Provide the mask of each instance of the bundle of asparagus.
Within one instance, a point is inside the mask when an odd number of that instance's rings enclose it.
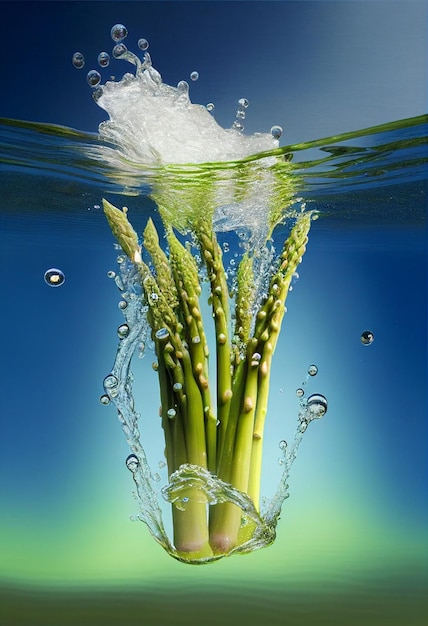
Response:
[[[188,247],[181,243],[174,229],[165,197],[155,198],[163,222],[168,252],[159,244],[159,235],[151,218],[147,221],[141,246],[125,210],[120,210],[104,199],[103,207],[112,232],[120,245],[137,270],[148,309],[147,318],[155,345],[160,392],[161,416],[165,440],[165,453],[169,476],[187,464],[205,470],[248,496],[259,511],[264,426],[267,410],[272,359],[278,339],[291,279],[305,251],[312,213],[303,211],[295,215],[294,224],[273,269],[266,295],[257,303],[252,255],[249,250],[243,254],[237,273],[235,294],[230,296],[221,250],[212,223],[212,212],[196,212],[190,223],[190,229],[199,249],[210,285],[210,299],[215,335],[215,352],[216,382],[210,386],[208,366],[210,352],[201,312],[201,285],[198,265]],[[190,482],[184,493],[185,506],[172,505],[175,550],[182,560],[192,562],[228,554],[251,539],[255,523],[242,524],[243,512],[237,504],[226,502],[210,505],[205,492]],[[145,255],[150,255],[151,263],[142,261]],[[275,215],[271,224],[279,220]]]

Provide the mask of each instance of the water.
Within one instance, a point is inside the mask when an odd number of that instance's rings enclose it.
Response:
[[[268,551],[270,567],[278,571],[285,551],[288,533],[301,529],[300,549],[323,549],[312,542],[311,533],[318,533],[328,543],[340,516],[351,543],[359,536],[351,522],[367,528],[378,551],[390,554],[391,563],[410,548],[417,554],[417,536],[426,510],[421,500],[424,403],[421,399],[425,383],[426,246],[425,242],[427,118],[419,117],[303,144],[266,149],[259,160],[286,157],[287,171],[295,179],[298,202],[320,213],[312,227],[309,247],[299,272],[300,278],[289,299],[271,390],[272,440],[267,442],[266,460],[277,467],[265,480],[279,483],[304,398],[323,407],[322,397],[328,398],[328,415],[304,434],[304,441],[290,481],[291,497],[284,513],[290,525],[281,528],[282,538]],[[77,506],[83,495],[70,486],[76,463],[76,449],[81,450],[78,469],[83,482],[96,472],[93,488],[83,492],[89,501],[101,486],[112,508],[129,488],[129,472],[121,480],[115,458],[134,473],[138,469],[121,446],[112,407],[96,406],[103,391],[101,382],[112,364],[117,340],[121,348],[134,341],[132,325],[127,335],[118,303],[127,301],[127,320],[138,314],[133,299],[123,300],[112,281],[102,280],[109,269],[120,275],[113,243],[100,208],[102,196],[128,207],[140,233],[150,214],[160,223],[148,194],[159,173],[154,165],[136,168],[129,158],[100,162],[100,148],[112,155],[112,140],[62,127],[2,119],[1,132],[3,249],[8,268],[4,291],[14,298],[5,311],[4,328],[20,329],[4,337],[10,359],[4,373],[9,386],[5,402],[7,414],[15,417],[6,423],[6,438],[17,443],[6,450],[5,458],[14,471],[16,485],[26,485],[26,515],[36,524],[41,512],[40,494],[59,527],[70,513],[54,506],[54,499],[65,495]],[[137,425],[149,456],[147,478],[157,495],[166,481],[165,469],[159,486],[153,471],[162,457],[154,406],[146,400],[153,391],[149,346],[133,377],[144,388],[136,391]],[[219,213],[217,225],[231,270],[242,242]],[[163,530],[156,498],[141,491],[137,474],[137,497]],[[40,461],[31,444],[32,435],[45,440],[46,460]],[[11,569],[30,578],[40,576],[40,565],[17,566]],[[51,270],[67,279],[49,290],[44,277]],[[131,550],[137,552],[143,528],[136,524]],[[253,223],[242,223],[236,214],[244,236],[251,237]],[[107,395],[114,398],[115,380],[104,381]],[[400,517],[392,528],[385,525],[393,511]],[[56,566],[54,557],[49,555],[45,578]],[[229,166],[239,181],[240,163],[236,161]],[[280,227],[273,240],[276,246],[287,230]],[[125,508],[134,506],[126,502],[113,521],[118,524]],[[99,502],[92,518],[98,521],[103,509]],[[140,433],[129,431],[128,440],[135,443]],[[376,338],[368,344],[362,341],[368,331]],[[377,530],[389,529],[379,545]],[[402,544],[395,554],[391,548],[398,537]],[[199,175],[198,168],[188,167],[189,176]],[[318,369],[315,377],[308,372],[315,362]],[[145,548],[154,564],[159,557]],[[351,510],[349,518],[335,506]],[[296,389],[305,390],[302,398],[296,397]],[[336,546],[347,540],[336,535]],[[338,572],[343,564],[335,553]],[[16,464],[17,455],[28,462]],[[27,463],[35,469],[31,477]],[[164,533],[156,536],[164,544]],[[138,338],[149,344],[150,337]]]

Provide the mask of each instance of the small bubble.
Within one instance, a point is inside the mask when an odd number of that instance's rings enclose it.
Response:
[[[178,382],[173,385],[173,390],[176,391],[176,392],[181,390],[182,388],[182,384]]]
[[[284,459],[280,457],[279,459],[278,457],[278,463],[280,466],[284,465]]]
[[[112,374],[108,374],[105,378],[103,382],[104,389],[106,393],[107,394],[108,394],[110,398],[116,396],[118,392],[117,388],[118,384],[118,379]]]
[[[107,277],[110,278],[115,278],[116,274],[114,271],[111,270],[107,272]]]
[[[328,404],[326,397],[320,394],[313,394],[308,397],[306,405],[305,416],[306,420],[318,419],[324,416],[327,411]]]
[[[138,47],[142,50],[144,51],[148,49],[149,45],[149,42],[144,38],[140,38],[138,41]]]
[[[87,82],[91,87],[95,87],[100,84],[101,78],[101,76],[97,70],[90,70],[87,75],[86,80],[87,78]]]
[[[159,297],[157,293],[154,292],[150,294],[150,298],[152,301],[153,302],[157,302],[159,299]]]
[[[167,466],[166,465],[165,461],[159,461],[158,464],[159,469],[163,469]]]
[[[173,419],[176,415],[176,413],[175,409],[171,408],[167,411],[167,416],[169,419]]]
[[[126,45],[122,43],[119,43],[114,46],[112,50],[112,54],[114,58],[118,58],[128,51]]]
[[[374,334],[370,331],[364,331],[361,335],[361,343],[366,346],[370,345],[373,343],[374,339]]]
[[[196,71],[192,71],[190,74],[190,79],[193,81],[197,81],[199,77],[199,73]]]
[[[296,395],[299,399],[300,398],[304,396],[304,390],[302,388],[298,388],[296,391]]]
[[[283,130],[280,126],[276,125],[273,125],[270,131],[272,135],[275,139],[279,139],[281,137]]]
[[[139,462],[138,457],[134,454],[132,454],[127,457],[125,462],[127,467],[131,472],[135,472],[139,466]]]
[[[108,53],[106,52],[100,52],[98,56],[98,64],[102,67],[106,67],[109,65],[110,61],[110,57]]]
[[[154,473],[156,474],[153,474],[153,479],[156,483],[157,482],[161,481],[161,477],[158,473]]]
[[[287,442],[288,441],[282,440],[279,443],[279,448],[284,451],[285,450],[286,450],[288,445]]]
[[[313,377],[314,376],[318,373],[318,367],[315,365],[313,364],[309,366],[308,370],[308,374]]]
[[[236,118],[239,119],[245,119],[246,115],[245,111],[240,109],[238,109],[236,113]]]
[[[129,334],[130,330],[128,324],[123,324],[118,327],[117,332],[119,339],[123,339],[127,337]]]
[[[238,102],[239,105],[244,108],[248,108],[249,104],[249,103],[248,99],[244,98],[240,98]]]
[[[125,262],[126,258],[124,255],[119,255],[116,260],[117,260],[118,265],[119,264],[121,264]]]
[[[109,405],[110,403],[110,399],[108,395],[104,394],[100,397],[100,403],[105,406]]]
[[[223,250],[225,253],[229,252],[229,243],[225,242],[223,244]]]
[[[239,122],[238,121],[234,121],[232,128],[240,132],[242,132],[244,130],[244,126]]]
[[[122,24],[116,24],[112,27],[111,32],[111,37],[115,42],[119,42],[126,38],[128,34],[127,28]]]
[[[189,498],[187,497],[183,497],[182,500],[183,503],[187,503],[189,500]]]
[[[199,344],[201,341],[200,337],[198,336],[193,336],[191,340],[193,345]]]
[[[74,67],[78,69],[82,69],[83,68],[85,64],[85,60],[83,54],[79,52],[75,52],[72,57],[72,63]]]
[[[62,285],[65,281],[65,276],[63,272],[59,269],[55,268],[50,268],[52,269],[47,270],[44,275],[44,279],[47,284],[52,287],[58,287]]]
[[[162,341],[166,340],[169,336],[170,334],[167,328],[160,328],[155,334],[156,339]]]
[[[128,305],[126,301],[122,300],[118,303],[118,308],[123,311],[124,310],[126,309]]]
[[[212,112],[215,108],[215,107],[214,103],[211,102],[206,105],[206,109],[210,112]]]

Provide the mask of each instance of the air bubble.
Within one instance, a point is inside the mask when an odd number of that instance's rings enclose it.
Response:
[[[366,346],[370,345],[373,343],[374,339],[374,334],[370,331],[364,331],[361,335],[361,343]]]
[[[113,279],[111,278],[115,278],[116,274],[114,271],[111,270],[107,272],[107,277]]]
[[[175,409],[172,408],[167,411],[167,416],[169,419],[173,419],[176,415],[176,413]]]
[[[138,41],[138,47],[142,50],[144,51],[148,49],[149,45],[149,42],[144,38],[140,38]]]
[[[115,396],[117,393],[118,379],[112,374],[110,374],[105,377],[103,384],[106,394],[108,394],[110,398]]]
[[[150,298],[152,301],[153,302],[157,302],[159,299],[159,297],[157,293],[154,292],[150,294]]]
[[[238,121],[234,121],[232,128],[240,132],[242,132],[244,130],[244,126],[239,122]]]
[[[108,395],[104,394],[100,397],[100,403],[105,406],[109,405],[110,403],[110,399]]]
[[[83,68],[85,64],[85,60],[83,54],[79,52],[75,52],[72,57],[72,63],[74,67],[78,69],[82,69]]]
[[[134,454],[132,454],[127,457],[125,462],[127,467],[130,471],[134,473],[137,469],[139,465],[139,461],[137,456]]]
[[[206,105],[206,109],[210,112],[212,112],[215,108],[215,107],[214,103],[211,102]]]
[[[100,84],[101,78],[101,76],[97,70],[90,70],[87,75],[86,80],[87,78],[87,82],[91,87],[95,87]]]
[[[127,37],[128,33],[127,28],[122,24],[116,24],[112,27],[111,32],[111,38],[116,42],[120,42]]]
[[[109,65],[110,61],[110,57],[108,53],[106,52],[100,52],[98,56],[98,64],[102,67],[106,67]]]
[[[318,367],[315,365],[313,364],[309,366],[308,370],[308,374],[313,377],[314,376],[318,373]]]
[[[173,385],[173,390],[177,392],[181,390],[182,388],[182,384],[178,382]]]
[[[244,108],[248,108],[249,104],[249,103],[248,99],[244,98],[240,98],[238,102],[239,105]]]
[[[298,398],[302,398],[304,395],[304,390],[302,388],[298,388],[296,391],[296,395]]]
[[[52,269],[47,270],[44,275],[44,279],[47,284],[52,287],[58,287],[62,285],[65,281],[65,276],[63,272],[59,269],[55,268],[50,268]]]
[[[160,328],[155,334],[156,339],[160,340],[158,341],[162,341],[167,340],[170,334],[167,328]]]
[[[127,48],[125,44],[121,43],[119,43],[114,46],[112,50],[112,54],[114,58],[118,58],[124,54],[126,51],[127,53]]]
[[[124,310],[126,309],[128,305],[126,301],[122,300],[118,303],[118,308],[123,311]]]
[[[283,440],[282,439],[279,443],[279,448],[284,451],[287,449],[287,445],[288,447],[287,441]]]
[[[283,130],[280,126],[276,125],[273,125],[270,131],[272,135],[275,139],[279,139],[281,137]]]
[[[130,330],[128,324],[123,324],[118,327],[117,332],[119,339],[123,339],[127,337],[129,334]]]
[[[318,394],[313,394],[307,398],[305,413],[305,419],[307,420],[318,419],[324,416],[327,411],[328,405],[327,400],[324,395]]]
[[[190,74],[190,79],[193,81],[197,81],[199,77],[199,73],[196,71],[192,71]]]

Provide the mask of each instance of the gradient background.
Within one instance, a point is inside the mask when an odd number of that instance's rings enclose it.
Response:
[[[0,479],[0,622],[5,625],[122,624],[131,619],[140,624],[233,624],[237,622],[283,624],[418,625],[426,622],[427,545],[426,362],[426,232],[420,221],[377,219],[358,226],[347,220],[315,223],[298,282],[290,298],[273,381],[270,409],[273,434],[265,456],[273,461],[266,475],[268,484],[278,470],[276,441],[292,432],[298,404],[293,392],[304,380],[309,363],[316,363],[320,369],[310,391],[324,393],[330,402],[327,416],[308,430],[290,479],[291,497],[285,505],[276,543],[267,550],[200,568],[185,566],[168,557],[140,524],[128,520],[138,510],[131,496],[132,482],[124,463],[128,451],[113,409],[99,406],[102,380],[112,363],[121,315],[117,308],[118,292],[105,276],[115,260],[108,228],[99,212],[90,208],[100,193],[71,181],[26,175],[11,189],[1,188],[2,325]],[[2,2],[2,117],[54,123],[94,132],[104,116],[91,100],[85,72],[95,66],[98,51],[111,48],[110,27],[120,21],[129,28],[128,46],[135,50],[137,37],[147,37],[154,64],[171,85],[198,69],[201,78],[190,87],[194,102],[216,102],[216,120],[228,127],[233,121],[236,102],[242,96],[251,100],[245,129],[267,131],[275,123],[285,127],[284,144],[310,140],[426,112],[426,2]],[[138,364],[141,386],[137,394],[147,418],[144,441],[157,439],[150,421],[159,400],[150,393],[155,381],[148,356]],[[46,268],[60,266],[67,280],[61,289],[49,289],[42,280]],[[84,71],[74,70],[69,59],[76,49],[88,59]],[[366,349],[358,338],[366,328],[375,332],[375,343]],[[75,197],[75,214],[61,213],[61,202],[68,203]],[[153,442],[153,463],[162,458]],[[15,211],[3,200],[13,194]]]

